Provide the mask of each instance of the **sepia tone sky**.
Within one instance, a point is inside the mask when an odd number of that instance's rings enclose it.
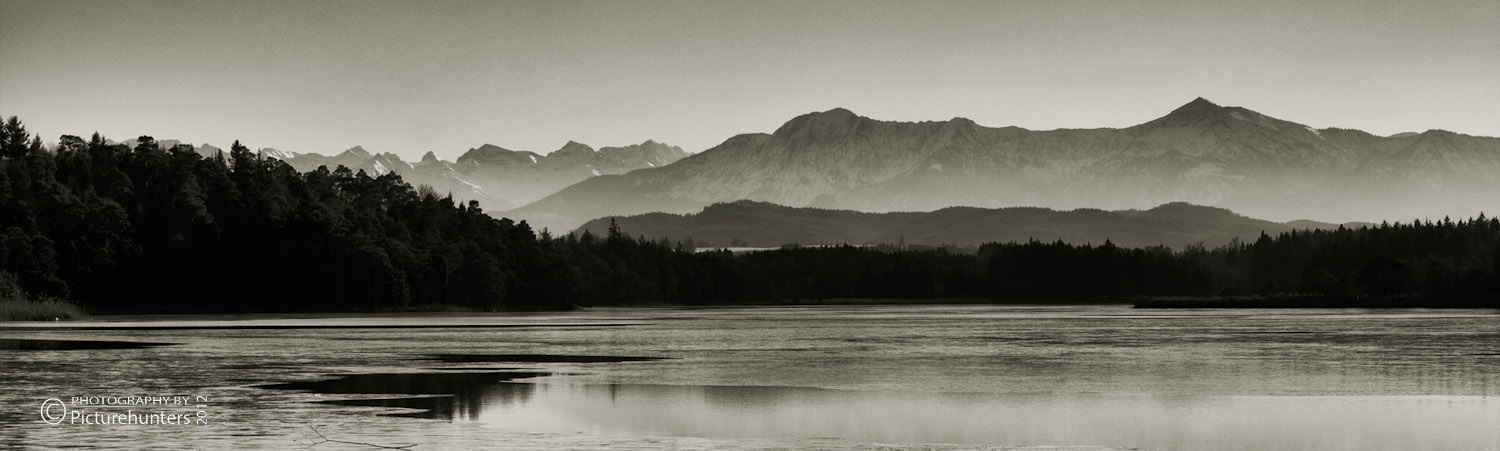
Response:
[[[795,115],[839,107],[885,120],[943,120],[960,115],[990,126],[1015,125],[1033,129],[1123,127],[1153,119],[1199,96],[1317,127],[1358,128],[1381,135],[1438,128],[1478,135],[1500,134],[1500,2],[1165,2],[644,1],[598,2],[544,1],[108,1],[0,0],[0,115],[19,115],[49,142],[61,135],[97,132],[118,140],[143,134],[226,147],[230,141],[300,152],[334,153],[355,145],[412,159],[429,150],[448,160],[482,143],[547,153],[574,139],[597,147],[660,140],[697,153],[741,132],[768,132]]]

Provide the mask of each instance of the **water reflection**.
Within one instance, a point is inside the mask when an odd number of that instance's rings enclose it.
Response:
[[[432,354],[425,359],[451,363],[496,363],[500,362],[509,363],[613,363],[664,360],[669,358],[661,357],[618,356],[584,355],[517,354]]]
[[[464,395],[477,389],[500,382],[524,378],[547,376],[552,373],[518,371],[514,372],[423,373],[401,373],[351,374],[332,379],[265,385],[261,388],[274,389],[303,390],[326,394],[429,394]]]
[[[789,437],[805,438],[834,437],[861,442],[892,443],[947,443],[997,445],[1107,445],[1159,449],[1483,449],[1500,443],[1500,402],[1492,398],[1452,396],[1378,397],[1248,397],[1226,396],[1180,397],[1070,394],[996,395],[877,392],[790,387],[579,384],[551,380],[534,384],[512,383],[505,389],[526,393],[519,402],[483,406],[476,417],[460,418],[503,429],[622,436],[688,436],[722,438]]]
[[[1067,394],[973,394],[885,392],[775,386],[726,386],[581,383],[565,378],[518,380],[549,375],[537,372],[483,373],[375,374],[350,375],[330,380],[276,385],[267,388],[301,389],[330,394],[408,394],[437,396],[323,401],[335,405],[403,408],[383,415],[474,423],[505,430],[613,436],[672,436],[722,438],[840,438],[859,442],[1009,445],[1106,445],[1164,449],[1484,449],[1500,444],[1500,400],[1479,396],[1154,396]]]
[[[296,382],[260,386],[266,389],[301,390],[322,394],[432,395],[433,396],[371,399],[355,399],[320,401],[325,404],[418,409],[414,412],[408,411],[383,414],[391,416],[450,420],[478,418],[485,406],[502,406],[524,402],[529,396],[529,385],[519,391],[513,388],[518,385],[507,382],[518,379],[548,376],[552,373],[518,371],[503,372],[351,374],[328,380]]]
[[[46,351],[69,350],[100,350],[123,349],[136,349],[169,345],[172,343],[158,343],[110,341],[76,340],[24,339],[16,339],[0,338],[0,351]]]
[[[162,449],[284,449],[294,447],[309,425],[333,436],[385,444],[422,443],[417,449],[624,449],[707,448],[930,449],[932,441],[996,447],[1089,445],[1160,450],[1500,450],[1500,316],[1492,312],[1418,311],[1240,311],[1231,316],[1196,311],[1146,312],[1119,306],[852,307],[582,311],[538,317],[325,318],[254,320],[258,328],[206,329],[229,321],[121,321],[94,323],[124,329],[19,331],[0,326],[14,337],[178,343],[172,346],[123,351],[0,352],[0,404],[31,407],[0,410],[0,449],[55,445],[118,449],[121,443],[154,444]],[[125,393],[210,395],[215,399],[215,425],[166,433],[150,428],[60,428],[35,418],[35,404],[49,397]],[[630,327],[465,328],[448,325],[636,323]],[[607,356],[672,355],[672,360],[591,362]],[[250,387],[322,376],[329,381],[284,384],[281,391]],[[382,328],[405,323],[421,328]]]

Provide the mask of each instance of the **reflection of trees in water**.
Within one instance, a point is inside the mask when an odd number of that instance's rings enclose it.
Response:
[[[537,389],[537,384],[515,382],[504,382],[496,384],[480,387],[480,393],[476,396],[455,396],[455,408],[468,414],[462,419],[478,419],[483,408],[487,406],[496,407],[515,407],[523,405],[532,399]]]
[[[322,401],[327,404],[340,405],[419,409],[419,412],[388,414],[393,416],[449,420],[458,419],[468,420],[477,419],[486,405],[505,406],[522,404],[528,401],[535,390],[535,385],[511,382],[516,379],[548,376],[552,373],[534,372],[486,372],[482,373],[397,373],[353,374],[327,380],[296,382],[263,386],[268,389],[303,390],[324,394],[372,394],[439,395],[419,397]]]
[[[120,349],[136,349],[167,345],[171,343],[154,343],[106,341],[72,340],[22,339],[0,339],[0,350],[7,351],[21,351],[36,350],[43,351],[66,350],[97,350]]]

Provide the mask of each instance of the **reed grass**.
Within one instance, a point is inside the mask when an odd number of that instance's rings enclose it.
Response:
[[[81,319],[87,317],[85,309],[74,303],[49,298],[41,299],[9,298],[0,300],[0,321],[53,321]]]

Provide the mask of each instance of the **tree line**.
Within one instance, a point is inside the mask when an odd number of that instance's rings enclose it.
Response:
[[[484,215],[476,203],[458,204],[451,197],[412,188],[393,173],[374,177],[342,167],[299,173],[280,160],[260,157],[236,141],[226,155],[204,158],[185,145],[163,149],[149,135],[138,138],[134,147],[111,143],[96,134],[89,139],[63,135],[53,149],[45,149],[14,116],[0,126],[0,206],[0,293],[72,300],[95,312],[232,312],[420,309],[447,306],[477,309],[559,309],[577,301],[557,296],[558,255],[543,248],[527,225]]]
[[[261,157],[236,141],[226,154],[203,158],[186,145],[164,148],[145,135],[132,146],[65,134],[49,149],[14,116],[0,125],[0,296],[67,299],[101,313],[196,312],[373,311],[419,309],[526,310],[598,305],[702,305],[841,298],[958,298],[1058,302],[1125,300],[1144,297],[1296,296],[1363,301],[1397,300],[1418,305],[1500,306],[1500,220],[1480,218],[1319,231],[1294,231],[1213,249],[1122,248],[1108,242],[1098,245],[1035,241],[985,244],[972,253],[866,247],[792,248],[751,253],[694,252],[691,245],[630,235],[613,225],[603,237],[587,233],[558,236],[483,213],[475,201],[464,203],[426,187],[412,187],[393,172],[376,176],[341,167],[300,173],[278,159]]]

